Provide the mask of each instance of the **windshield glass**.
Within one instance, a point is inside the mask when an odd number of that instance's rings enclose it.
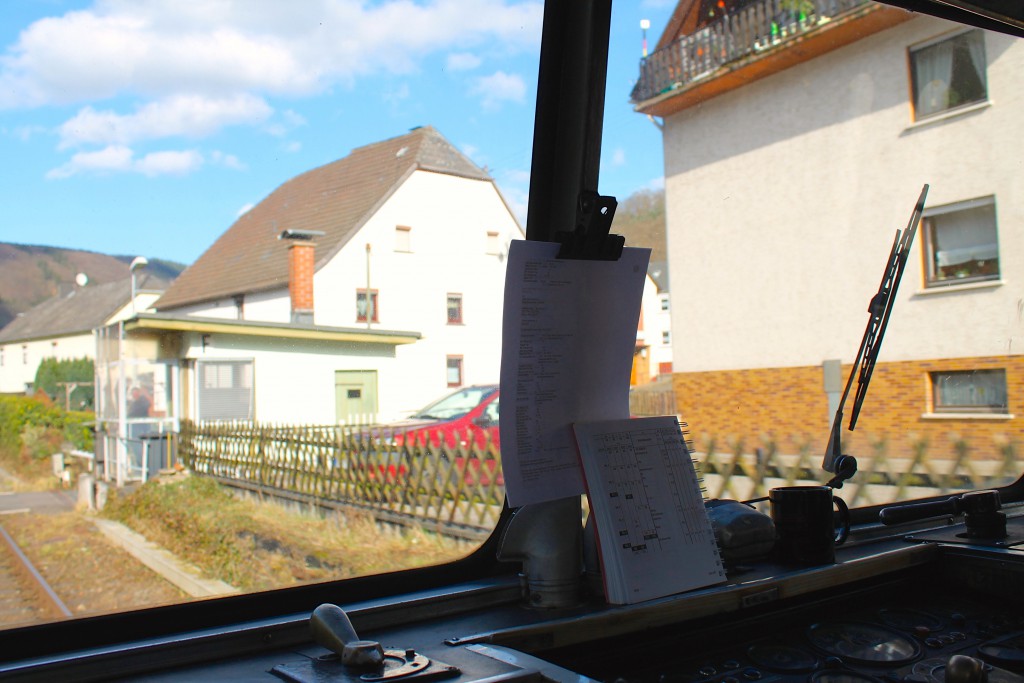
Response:
[[[64,607],[27,602],[2,614],[4,627],[363,576],[455,561],[489,538],[505,502],[497,401],[505,269],[511,242],[525,238],[543,6],[539,0],[488,0],[478,3],[321,0],[293,3],[60,0],[10,4],[0,22],[0,146],[11,171],[0,189],[6,213],[0,237],[0,493],[0,525],[46,579]],[[1016,185],[1024,114],[1024,50],[1014,38],[860,0],[643,0],[613,7],[599,191],[618,200],[611,231],[651,251],[627,392],[631,416],[675,415],[685,423],[710,497],[749,500],[781,485],[826,482],[822,463],[845,392],[840,449],[859,465],[842,494],[852,508],[1004,484],[1017,479],[1022,445],[1019,263],[1024,215]],[[897,230],[904,230],[923,185],[930,187],[865,392],[854,367]],[[454,421],[494,397],[467,425],[427,425],[412,440],[379,437],[406,417]],[[190,579],[150,569],[140,558],[155,545]],[[847,430],[858,392],[864,396],[855,431]]]
[[[0,21],[0,142],[5,160],[19,171],[0,190],[8,215],[0,232],[0,483],[4,527],[67,608],[50,611],[31,602],[3,615],[7,626],[319,582],[448,562],[466,556],[490,535],[504,503],[496,402],[467,424],[410,440],[377,438],[387,426],[415,414],[451,421],[486,400],[498,383],[504,269],[510,242],[525,235],[543,5],[537,0],[488,0],[469,13],[459,3],[323,0],[285,4],[70,1],[14,4]],[[620,4],[613,18],[604,193],[652,198],[661,187],[661,134],[627,102],[640,54],[639,20],[665,25],[672,8]],[[139,548],[158,547],[198,580],[178,581],[143,564]],[[657,364],[641,369],[636,384],[672,370]],[[669,354],[659,331],[650,343]]]
[[[482,401],[496,391],[497,387],[472,387],[455,392],[431,404],[422,410],[414,414],[412,418],[445,420],[462,417],[481,404]]]
[[[859,469],[841,493],[852,507],[1008,484],[1020,476],[1021,421],[1016,387],[1024,367],[1016,341],[1022,327],[1019,289],[1011,284],[1017,272],[1022,207],[1017,198],[1017,155],[1002,143],[1007,127],[1020,133],[1018,105],[999,102],[996,94],[1022,92],[1010,66],[1024,59],[1019,39],[862,0],[727,0],[684,4],[643,63],[631,100],[663,128],[668,276],[671,280],[673,374],[670,380],[634,390],[634,412],[649,414],[671,401],[688,423],[710,496],[743,500],[763,496],[772,485],[826,482],[832,475],[821,470],[832,422],[840,420],[838,452],[855,456]],[[897,245],[905,260],[890,312],[870,323],[873,301],[895,287],[888,267]],[[920,224],[909,223],[923,186],[929,185]]]

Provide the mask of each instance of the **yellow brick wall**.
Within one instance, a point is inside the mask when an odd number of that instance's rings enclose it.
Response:
[[[886,456],[907,457],[913,454],[914,444],[926,440],[928,457],[945,458],[955,455],[954,444],[959,439],[967,442],[972,459],[1001,459],[1000,448],[1012,442],[1019,458],[1024,455],[1024,355],[885,363],[877,364],[854,432],[847,430],[857,386],[855,379],[845,406],[842,439],[844,454],[867,456],[874,454],[878,443],[884,443]],[[802,448],[824,455],[831,425],[821,366],[792,368],[774,368],[673,374],[673,384],[678,412],[687,423],[697,450],[704,450],[709,439],[714,439],[716,451],[730,450],[741,439],[745,453],[774,441],[780,453],[800,453]],[[928,372],[1002,368],[1006,371],[1010,419],[923,417],[933,410]],[[848,379],[850,366],[842,366],[842,387]]]

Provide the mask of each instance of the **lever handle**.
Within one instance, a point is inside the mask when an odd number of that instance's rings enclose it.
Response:
[[[311,615],[310,622],[311,633],[315,641],[338,655],[345,666],[367,668],[380,666],[384,660],[384,652],[379,642],[374,641],[360,640],[348,616],[343,609],[336,605],[325,603],[316,608]]]
[[[1024,683],[1024,678],[1018,674],[990,665],[979,659],[964,655],[954,655],[948,661],[945,668],[944,675],[946,683]]]
[[[886,525],[890,525],[938,516],[953,515],[960,513],[959,496],[954,496],[944,500],[921,503],[907,504],[887,507],[882,509],[879,514],[880,521]]]

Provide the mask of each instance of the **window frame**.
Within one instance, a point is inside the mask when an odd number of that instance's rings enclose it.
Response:
[[[967,28],[935,37],[907,47],[907,61],[909,76],[909,94],[913,122],[925,121],[989,101],[988,60],[984,31],[976,28]],[[981,97],[922,113],[920,105],[921,90],[926,86],[919,86],[918,65],[915,57],[924,51],[945,43],[951,43],[961,38],[972,34],[976,35],[980,41],[983,64],[979,78],[983,92]],[[952,91],[955,65],[951,56],[950,73],[950,82],[947,87],[947,92]]]
[[[256,364],[254,358],[210,358],[208,359],[197,359],[195,366],[195,386],[196,412],[199,421],[233,420],[252,421],[256,420],[255,411],[255,402]],[[241,390],[248,389],[248,402],[247,417],[216,417],[212,418],[204,416],[204,394],[211,391],[222,390]],[[216,386],[207,386],[206,379],[206,368],[213,366],[227,366],[241,368],[244,373],[244,367],[248,365],[248,375],[249,385],[235,385],[236,371],[232,368],[232,386],[228,387]],[[212,396],[206,396],[205,400],[211,400]]]
[[[412,227],[407,225],[395,225],[395,240],[394,251],[400,253],[412,253],[411,235]]]
[[[1009,387],[1005,368],[978,368],[979,369],[934,371],[928,372],[928,381],[930,393],[931,412],[936,415],[967,414],[990,415],[1004,415],[1009,413]],[[980,374],[989,376],[1001,374],[1003,403],[974,404],[950,403],[942,400],[942,380],[949,378],[972,378]]]
[[[455,354],[450,354],[446,356],[446,385],[450,388],[456,388],[465,386],[464,363],[464,356]],[[453,383],[449,373],[454,369],[458,372],[457,380]],[[453,361],[455,364],[453,367]]]
[[[926,209],[921,220],[923,266],[922,270],[923,286],[931,290],[962,284],[983,282],[1001,279],[1001,273],[998,219],[996,201],[994,195],[977,198]],[[996,273],[969,274],[954,277],[937,275],[937,255],[935,230],[938,217],[987,208],[991,207],[993,217],[992,228],[995,234],[995,259],[985,259],[995,261]],[[983,246],[979,241],[975,246]]]
[[[356,323],[379,323],[380,319],[379,290],[373,288],[369,290],[370,294],[370,304],[372,307],[372,316],[369,320],[365,312],[361,314],[359,310],[359,305],[360,297],[366,298],[367,288],[357,288],[356,293]]]
[[[454,292],[449,292],[446,296],[446,320],[448,325],[460,325],[464,324],[464,299],[462,293]],[[452,302],[457,300],[457,315],[454,319],[452,316]]]

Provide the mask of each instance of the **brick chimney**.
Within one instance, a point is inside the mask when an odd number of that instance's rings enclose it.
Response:
[[[315,243],[311,241],[294,241],[289,244],[289,290],[291,305],[291,322],[302,324],[313,324],[314,318],[313,278],[315,266]]]

